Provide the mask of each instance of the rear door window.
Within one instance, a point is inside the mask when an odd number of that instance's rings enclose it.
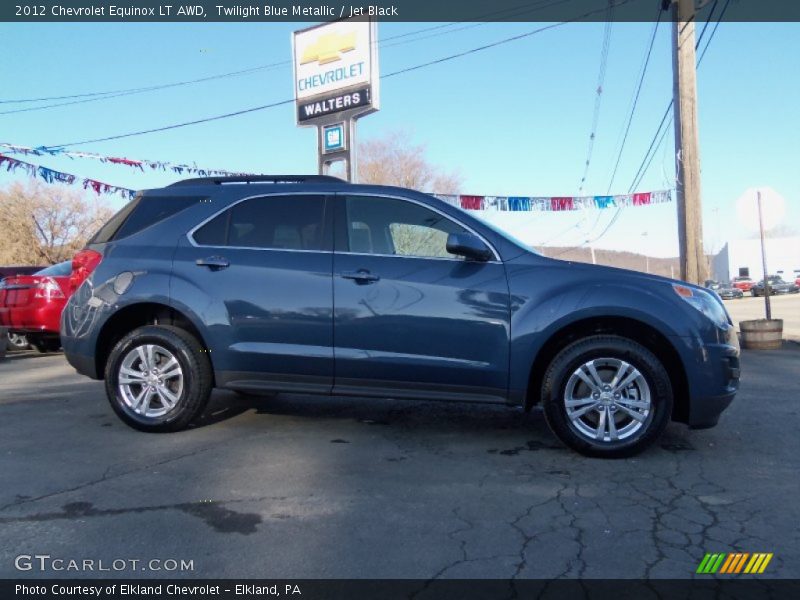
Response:
[[[324,195],[289,195],[287,196],[270,196],[250,199],[240,202],[217,216],[196,230],[192,236],[196,244],[200,245],[266,249],[319,251],[323,249],[323,231],[325,200]]]

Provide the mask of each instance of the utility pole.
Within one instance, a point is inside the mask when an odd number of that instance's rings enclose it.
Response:
[[[680,265],[680,279],[700,285],[706,278],[707,269],[703,245],[701,199],[700,162],[698,136],[695,39],[695,0],[673,0],[673,85],[676,162],[677,180],[676,184]]]

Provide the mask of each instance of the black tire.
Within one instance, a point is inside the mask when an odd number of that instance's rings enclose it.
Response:
[[[642,451],[656,440],[662,433],[671,417],[673,404],[673,393],[668,373],[657,357],[645,347],[627,338],[610,335],[595,335],[578,340],[565,348],[552,360],[544,376],[541,395],[546,420],[553,433],[566,445],[584,455],[605,458],[620,458],[632,456]],[[638,370],[644,381],[638,379],[622,391],[623,399],[614,401],[613,391],[605,392],[612,395],[596,402],[608,402],[608,416],[616,420],[616,410],[623,423],[627,420],[632,425],[628,438],[613,440],[609,429],[609,441],[592,439],[573,422],[567,414],[566,402],[567,384],[583,386],[586,391],[591,389],[572,377],[578,368],[594,359],[600,360],[598,372],[604,381],[610,383],[613,367],[607,373],[602,370],[603,359],[625,362]],[[649,392],[650,406],[637,431],[633,418],[622,412],[621,403],[641,400],[644,393],[640,388],[645,388]],[[579,422],[585,428],[585,421],[596,418],[599,426],[601,416],[598,408],[588,412]]]
[[[200,342],[193,336],[184,330],[174,326],[158,325],[149,325],[135,329],[117,342],[111,352],[105,367],[105,382],[107,395],[112,407],[123,422],[135,429],[147,432],[171,432],[183,430],[194,420],[200,416],[205,408],[213,387],[213,372],[208,356]],[[175,406],[160,416],[146,416],[138,413],[131,408],[122,393],[119,383],[120,367],[128,354],[137,347],[152,344],[162,347],[174,356],[183,372],[182,386]]]

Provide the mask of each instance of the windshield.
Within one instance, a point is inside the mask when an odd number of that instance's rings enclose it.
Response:
[[[535,250],[533,246],[523,241],[507,231],[500,228],[496,225],[482,218],[476,214],[470,214],[478,219],[479,219],[482,224],[494,232],[525,251],[532,252],[539,255],[540,253]]]

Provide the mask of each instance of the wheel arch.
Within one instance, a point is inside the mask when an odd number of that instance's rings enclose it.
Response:
[[[685,368],[677,350],[667,337],[651,325],[633,318],[616,316],[599,316],[581,319],[568,324],[551,334],[536,354],[531,365],[525,397],[525,409],[529,410],[540,402],[539,391],[542,386],[544,374],[549,364],[561,350],[576,340],[593,335],[604,334],[618,335],[632,340],[645,346],[661,361],[669,375],[673,393],[673,406],[672,421],[687,422],[689,417],[689,386]]]
[[[134,329],[146,325],[170,325],[181,328],[194,336],[203,347],[208,348],[203,336],[197,327],[187,315],[165,304],[154,302],[139,302],[122,307],[111,316],[103,325],[97,337],[95,356],[95,366],[97,374],[102,378],[108,358],[114,346],[121,338]]]

